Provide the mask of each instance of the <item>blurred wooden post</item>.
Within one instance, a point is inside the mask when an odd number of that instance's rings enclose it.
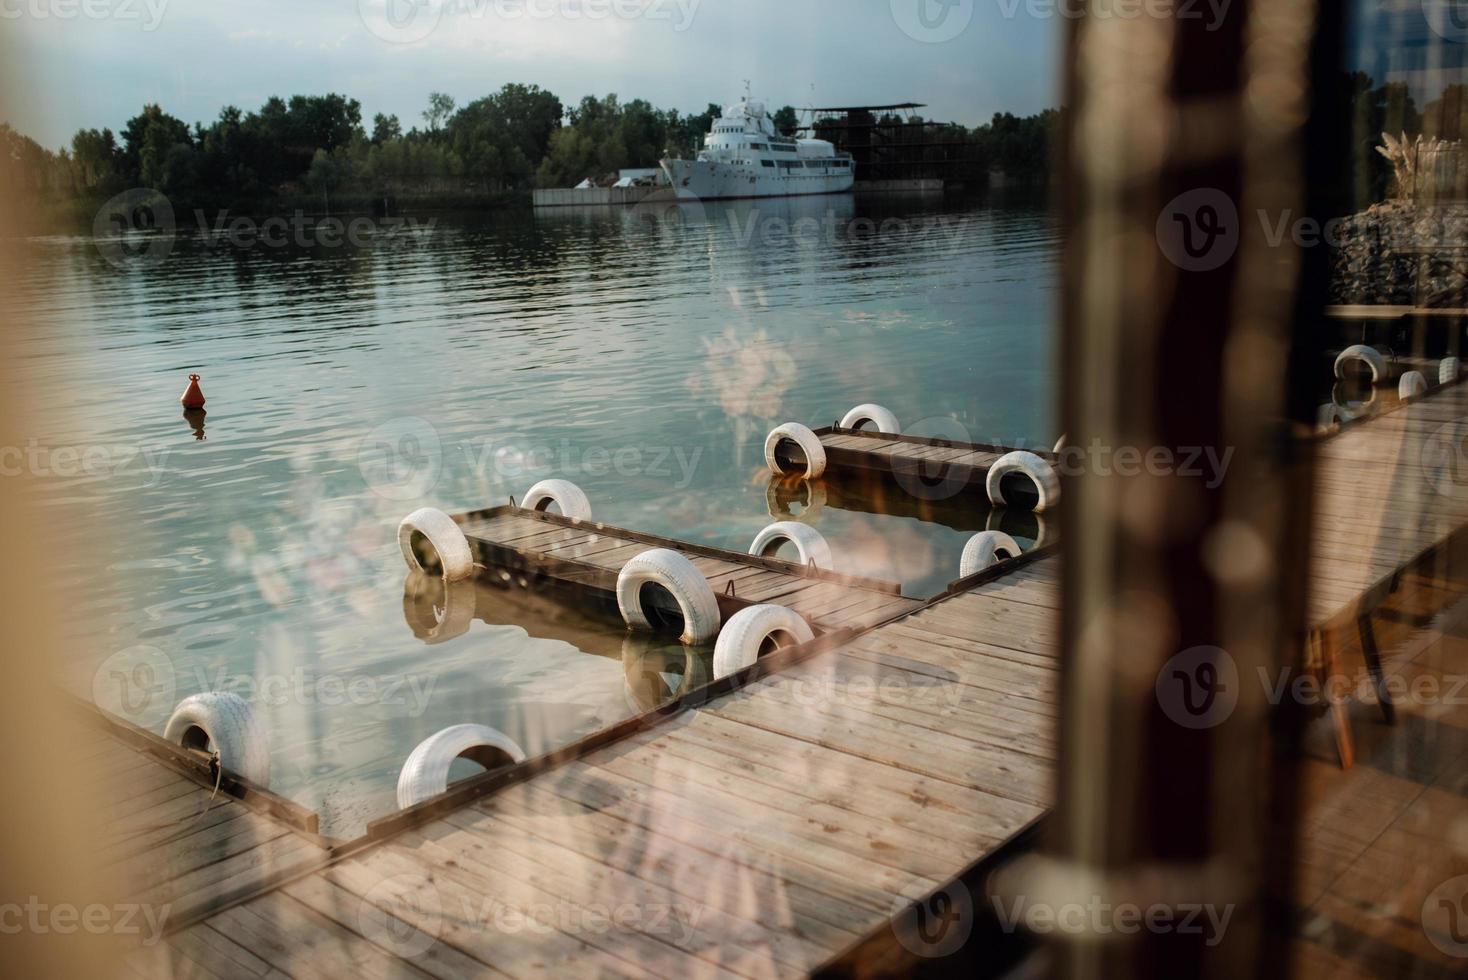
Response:
[[[1210,904],[1230,915],[1223,937],[1144,925],[1131,935],[1051,933],[1060,976],[1266,976],[1285,970],[1266,894],[1288,894],[1293,799],[1287,733],[1271,733],[1261,674],[1297,660],[1302,643],[1309,508],[1308,463],[1293,448],[1291,419],[1310,419],[1313,330],[1296,314],[1323,306],[1320,256],[1269,239],[1276,226],[1307,215],[1305,140],[1319,27],[1315,3],[1233,0],[1222,16],[1083,17],[1068,28],[1065,214],[1068,230],[1063,291],[1063,427],[1076,451],[1065,465],[1084,469],[1066,484],[1060,799],[1046,856],[1028,877],[1031,902]]]

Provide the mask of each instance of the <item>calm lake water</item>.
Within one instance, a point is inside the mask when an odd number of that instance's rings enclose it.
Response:
[[[933,594],[955,577],[967,528],[872,512],[837,491],[772,492],[761,453],[765,432],[784,419],[825,425],[861,401],[885,404],[912,430],[1006,444],[1049,446],[1054,440],[1052,307],[1058,268],[1058,230],[1040,203],[835,197],[693,206],[421,218],[414,229],[381,224],[355,244],[324,244],[314,232],[213,238],[182,213],[172,240],[34,239],[34,267],[14,288],[31,314],[20,345],[38,391],[66,391],[68,404],[24,420],[34,438],[25,465],[45,494],[67,572],[72,690],[159,732],[177,699],[204,689],[234,689],[252,698],[271,736],[272,788],[320,812],[324,832],[348,837],[393,808],[396,774],[415,744],[447,725],[476,720],[503,729],[533,755],[626,717],[683,668],[681,648],[626,640],[620,623],[544,596],[480,586],[445,596],[437,583],[408,583],[394,537],[398,519],[421,504],[456,511],[501,503],[542,477],[564,476],[585,488],[601,521],[739,550],[786,509],[820,528],[843,571],[896,580],[912,595]],[[209,410],[201,423],[183,417],[177,400],[191,371],[201,373]]]

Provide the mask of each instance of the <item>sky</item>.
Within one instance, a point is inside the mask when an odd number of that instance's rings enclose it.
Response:
[[[462,104],[512,82],[541,85],[571,105],[588,93],[645,98],[656,106],[690,112],[737,100],[749,78],[752,94],[775,106],[923,102],[927,117],[979,125],[999,110],[1028,115],[1058,103],[1060,35],[1065,22],[1055,15],[1035,16],[1031,0],[0,0],[0,29],[25,51],[23,70],[38,97],[8,99],[11,124],[53,150],[65,146],[79,127],[118,128],[150,101],[190,123],[213,120],[225,104],[253,110],[271,95],[341,93],[360,100],[365,124],[379,111],[398,115],[405,128],[419,124],[430,91],[445,91]]]

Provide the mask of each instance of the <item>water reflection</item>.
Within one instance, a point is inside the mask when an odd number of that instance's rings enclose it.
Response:
[[[840,197],[769,202],[708,202],[667,222],[609,208],[594,214],[517,211],[438,217],[412,233],[334,247],[243,248],[183,227],[164,263],[115,268],[89,238],[60,236],[28,242],[36,258],[9,287],[24,310],[17,342],[38,387],[73,391],[66,416],[34,408],[18,420],[42,447],[125,447],[105,476],[54,477],[48,485],[66,594],[78,597],[68,628],[68,684],[84,693],[109,655],[141,644],[158,649],[172,667],[168,707],[190,694],[225,687],[246,693],[270,735],[274,789],[320,812],[327,832],[347,834],[390,809],[401,760],[429,735],[466,720],[498,728],[534,754],[627,717],[622,625],[615,612],[522,588],[476,583],[472,606],[433,583],[406,584],[392,529],[417,505],[457,512],[501,501],[544,477],[569,478],[587,491],[598,517],[610,523],[741,551],[776,512],[818,526],[845,572],[901,581],[910,595],[932,594],[953,578],[967,530],[986,510],[842,508],[837,484],[771,489],[761,447],[766,431],[783,419],[828,420],[852,403],[879,401],[905,419],[952,412],[967,430],[1027,445],[1050,433],[1050,311],[1059,235],[1039,201],[871,200]],[[424,428],[418,452],[380,461],[421,493],[404,501],[363,462],[375,432]],[[177,386],[191,366],[208,370],[211,398],[229,406],[228,426],[178,415]],[[337,685],[354,682],[377,698],[338,697]],[[301,677],[276,698],[263,682]],[[112,531],[106,538],[87,532],[92,519]]]
[[[476,611],[476,584],[471,578],[449,582],[441,576],[418,569],[411,571],[405,580],[403,594],[403,616],[414,636],[428,644],[440,643],[461,636],[468,631]]]
[[[185,408],[183,412],[183,417],[190,425],[196,441],[202,441],[206,439],[205,430],[205,419],[208,412],[203,408],[191,409]]]
[[[624,638],[621,653],[625,693],[629,710],[639,714],[651,710],[707,683],[711,679],[712,647],[688,647],[668,638],[645,633],[628,633]]]
[[[820,479],[811,480],[797,474],[780,476],[771,474],[766,489],[766,502],[768,515],[777,520],[799,520],[807,522],[817,521],[828,499],[828,493],[825,481]]]
[[[1372,415],[1377,411],[1377,389],[1368,381],[1364,382],[1348,380],[1336,381],[1332,388],[1332,403],[1335,407],[1335,417],[1342,422],[1349,422]]]

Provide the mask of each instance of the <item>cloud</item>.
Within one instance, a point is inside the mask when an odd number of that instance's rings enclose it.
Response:
[[[169,0],[156,30],[143,32],[136,23],[108,20],[60,22],[29,17],[7,23],[26,46],[26,67],[38,97],[18,107],[14,125],[51,147],[65,145],[78,127],[119,127],[150,100],[190,122],[212,120],[226,103],[251,109],[273,94],[340,92],[361,100],[365,117],[385,111],[416,122],[432,89],[449,92],[462,104],[512,82],[542,85],[573,105],[585,94],[613,92],[688,112],[735,99],[749,77],[755,93],[775,105],[926,102],[928,116],[976,125],[1001,110],[1027,114],[1056,103],[1060,24],[1053,21],[1002,17],[998,4],[977,2],[971,23],[951,42],[924,45],[901,32],[886,2],[843,5],[839,23],[833,23],[830,5],[812,0],[656,0],[668,17],[500,16],[492,0],[393,0],[394,4],[437,3],[438,18],[427,35],[411,43],[388,43],[367,27],[379,4],[361,12],[358,0],[313,4],[277,0]],[[584,12],[599,0],[542,0]],[[679,8],[692,14],[680,31]]]

